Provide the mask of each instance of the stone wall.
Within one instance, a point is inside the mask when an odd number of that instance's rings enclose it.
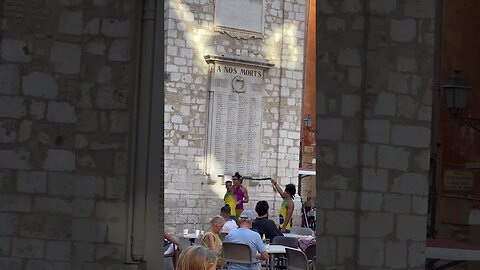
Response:
[[[319,5],[318,27],[320,32],[318,81],[317,85],[318,127],[318,141],[319,155],[317,162],[320,169],[317,192],[319,247],[318,263],[325,269],[423,269],[426,232],[426,212],[427,204],[431,107],[432,95],[431,89],[435,4],[433,0],[373,0],[369,1],[351,0],[338,1],[320,0]]]
[[[127,186],[130,126],[135,75],[135,52],[134,48],[136,7],[133,1],[113,1],[105,0],[83,1],[72,0],[44,1],[6,0],[2,2],[2,26],[0,81],[0,269],[124,269],[127,238]]]
[[[279,180],[281,186],[291,182],[297,184],[298,176],[301,114],[303,83],[303,71],[305,16],[305,0],[266,1],[265,18],[265,37],[261,39],[237,39],[221,33],[213,31],[214,9],[214,0],[187,0],[185,1],[168,1],[165,22],[166,41],[165,108],[165,224],[179,229],[187,224],[201,223],[205,230],[209,218],[218,213],[222,205],[225,192],[222,181],[209,185],[203,170],[204,163],[205,139],[207,128],[208,66],[202,56],[207,55],[218,55],[255,60],[269,59],[275,66],[265,74],[266,92],[263,101],[263,114],[261,150],[261,175],[274,177]],[[245,208],[253,210],[257,200],[266,199],[272,204],[270,214],[277,219],[281,198],[275,194],[269,182],[253,182],[246,180],[245,184],[249,191],[251,199]],[[300,222],[300,206],[297,204],[296,223]]]

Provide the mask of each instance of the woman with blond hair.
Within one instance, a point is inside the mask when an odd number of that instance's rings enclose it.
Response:
[[[179,259],[176,270],[216,270],[216,262],[217,258],[210,250],[201,246],[191,246],[181,253]]]
[[[222,266],[222,262],[220,258],[222,253],[222,242],[219,236],[219,234],[222,229],[225,222],[224,218],[221,216],[217,215],[212,218],[210,222],[210,227],[209,231],[205,232],[205,233],[202,238],[202,245],[207,248],[209,249],[218,257],[217,264],[220,268]]]

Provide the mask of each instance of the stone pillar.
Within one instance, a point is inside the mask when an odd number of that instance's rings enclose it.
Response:
[[[317,189],[319,264],[323,269],[421,269],[425,263],[423,255],[426,235],[427,177],[428,171],[430,135],[432,60],[433,56],[434,0],[374,0],[368,1],[352,0],[336,1],[320,0],[317,26],[320,39],[318,50],[319,67],[317,75],[318,156],[317,160],[319,168]]]

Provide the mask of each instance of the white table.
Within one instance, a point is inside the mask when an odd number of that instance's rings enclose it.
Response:
[[[314,236],[308,235],[302,235],[290,233],[283,233],[284,237],[294,238],[301,239],[314,238]]]
[[[187,239],[189,239],[189,240],[192,246],[194,244],[196,239],[199,239],[201,236],[201,234],[197,235],[194,233],[190,233],[188,234],[174,234],[175,236]]]

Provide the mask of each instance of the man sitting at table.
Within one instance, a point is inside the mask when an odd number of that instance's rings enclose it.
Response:
[[[239,223],[240,227],[236,230],[233,231],[228,234],[224,242],[227,243],[237,243],[246,244],[250,247],[252,259],[255,262],[259,260],[264,260],[268,261],[269,257],[265,247],[259,234],[251,230],[254,217],[253,211],[246,210],[241,213],[239,217]],[[249,264],[234,263],[230,263],[226,266],[228,270],[257,270],[258,268],[257,264],[254,264],[252,269]],[[258,252],[261,255],[257,256]]]
[[[227,204],[221,208],[220,215],[224,218],[225,222],[221,231],[222,232],[227,233],[238,228],[237,223],[233,220],[232,220],[230,215],[231,211],[230,206]]]
[[[257,203],[255,209],[257,213],[258,217],[253,221],[252,230],[256,231],[261,235],[268,239],[272,242],[275,236],[283,236],[283,234],[281,233],[273,220],[268,219],[268,214],[269,206],[267,201],[262,200]]]

